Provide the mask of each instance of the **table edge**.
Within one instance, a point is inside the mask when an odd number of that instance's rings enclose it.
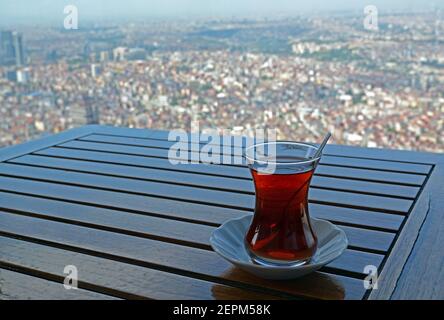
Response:
[[[72,129],[59,133],[46,136],[42,138],[33,140],[20,144],[5,147],[0,149],[0,162],[3,162],[19,156],[33,152],[65,142],[93,133],[100,126],[96,125],[88,125]]]
[[[145,128],[135,128],[119,127],[107,125],[88,125],[79,127],[31,141],[16,145],[0,148],[0,161],[5,161],[21,155],[68,141],[74,139],[93,134],[131,135],[135,137],[148,138],[161,134],[165,134],[169,130],[164,130]],[[359,157],[365,157],[383,160],[413,162],[421,163],[427,165],[433,165],[440,162],[444,162],[444,154],[410,150],[404,150],[380,148],[374,148],[344,145],[329,144],[325,150],[325,154],[332,152],[342,156]],[[203,138],[209,135],[201,134]]]
[[[411,254],[417,245],[417,241],[420,236],[421,228],[427,221],[432,214],[432,210],[437,210],[430,205],[432,199],[437,199],[444,198],[444,193],[438,188],[444,180],[444,161],[435,164],[430,176],[409,215],[403,226],[389,255],[378,278],[379,289],[372,289],[368,299],[373,300],[386,300],[391,299],[395,291],[399,290],[397,285],[401,278],[405,281],[405,277],[403,273],[405,267],[410,260]],[[415,299],[415,293],[409,293],[410,299]],[[435,247],[443,247],[438,242]]]

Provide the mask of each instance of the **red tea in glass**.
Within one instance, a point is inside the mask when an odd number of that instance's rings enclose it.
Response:
[[[317,247],[317,239],[310,223],[308,204],[308,194],[309,186],[316,164],[320,160],[311,158],[317,151],[316,147],[308,144],[287,142],[273,142],[255,145],[247,149],[246,156],[254,181],[256,194],[256,201],[254,217],[245,239],[247,248],[253,260],[257,263],[265,265],[290,266],[301,265],[309,261],[315,254]]]

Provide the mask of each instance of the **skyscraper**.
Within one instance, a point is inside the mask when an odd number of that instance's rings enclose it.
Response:
[[[23,38],[21,33],[14,31],[2,31],[0,34],[0,65],[18,66],[19,67],[25,65],[25,56],[23,44]]]
[[[102,72],[102,67],[101,69],[100,65],[95,64],[91,64],[91,76],[94,78],[98,77]]]
[[[99,108],[93,105],[93,101],[89,99],[85,99],[85,105],[74,104],[70,106],[66,109],[66,114],[68,122],[68,128],[78,127],[90,124],[99,124],[100,119],[100,115]]]
[[[10,65],[13,57],[14,57],[14,50],[13,45],[12,32],[8,31],[2,31],[0,34],[0,63],[3,65]]]

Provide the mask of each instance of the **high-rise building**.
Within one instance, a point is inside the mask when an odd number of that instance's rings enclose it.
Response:
[[[109,61],[109,57],[110,57],[109,51],[101,51],[99,54],[99,58],[100,62],[105,62]]]
[[[118,47],[114,49],[113,50],[113,55],[114,61],[123,61],[126,59],[126,55],[128,50],[126,47]]]
[[[30,74],[29,69],[25,68],[18,68],[15,70],[11,70],[7,71],[6,75],[6,79],[10,81],[11,81],[24,84],[27,83],[30,77]]]
[[[8,31],[3,31],[1,32],[0,33],[0,64],[5,65],[10,65],[13,60],[14,56],[14,50],[13,45],[12,32]]]
[[[13,39],[15,58],[15,62],[16,66],[21,66],[25,65],[25,56],[23,44],[23,35],[17,32],[13,32]]]
[[[14,31],[2,31],[0,34],[0,64],[12,66],[13,65],[20,67],[25,65],[25,56],[23,42],[23,38],[21,33]]]
[[[100,65],[95,64],[91,64],[91,75],[94,79],[95,78],[101,75],[102,71],[102,69]]]
[[[100,115],[98,107],[92,105],[92,101],[86,101],[87,105],[76,105],[76,104],[69,106],[66,110],[68,123],[68,127],[71,128],[82,126],[90,124],[98,124]]]

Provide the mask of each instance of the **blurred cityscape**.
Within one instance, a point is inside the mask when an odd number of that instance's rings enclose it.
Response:
[[[144,128],[175,129],[181,128],[190,131],[190,121],[199,120],[201,128],[226,128],[239,135],[244,129],[277,128],[279,139],[318,142],[328,129],[333,133],[333,142],[340,144],[444,152],[444,25],[440,11],[414,14],[396,14],[379,16],[379,31],[364,30],[362,15],[351,14],[255,19],[213,19],[189,21],[160,20],[83,25],[77,30],[38,26],[2,30],[0,34],[0,147],[21,142],[74,127],[92,123]]]

